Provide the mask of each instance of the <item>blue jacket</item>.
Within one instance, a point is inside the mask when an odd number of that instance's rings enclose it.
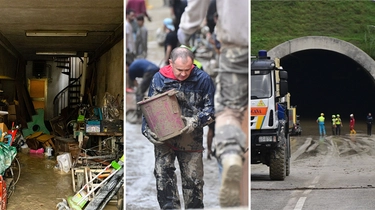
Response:
[[[155,74],[151,83],[148,94],[149,97],[163,93],[169,90],[174,89],[178,91],[176,95],[178,102],[180,106],[182,115],[186,117],[190,117],[197,116],[198,120],[198,126],[191,135],[180,135],[167,141],[180,150],[195,150],[203,149],[203,127],[208,124],[211,123],[214,118],[214,100],[215,86],[210,76],[205,72],[195,66],[190,75],[186,80],[180,81],[166,77],[161,72],[171,67],[168,65]],[[143,117],[142,129],[142,133],[145,131],[146,122]]]
[[[130,64],[129,69],[129,77],[132,81],[136,79],[137,77],[141,79],[146,72],[150,72],[154,73],[158,71],[159,71],[159,67],[153,63],[145,59],[136,59]]]

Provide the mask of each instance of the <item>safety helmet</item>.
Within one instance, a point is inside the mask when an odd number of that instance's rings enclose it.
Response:
[[[350,114],[350,117],[353,117],[353,114]]]
[[[338,114],[335,116],[340,117],[340,115]]]
[[[321,113],[321,116],[324,116],[324,113]]]
[[[332,115],[332,118],[336,118],[336,116],[334,115]]]

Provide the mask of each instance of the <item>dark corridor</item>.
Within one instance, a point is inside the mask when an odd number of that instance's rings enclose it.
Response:
[[[364,120],[368,112],[375,113],[375,87],[374,80],[370,74],[352,59],[346,56],[332,51],[322,50],[304,50],[281,58],[281,64],[284,69],[288,71],[289,79],[289,91],[291,95],[291,105],[297,106],[297,114],[304,118],[317,118],[321,112],[325,113],[326,119],[330,119],[332,114],[340,114],[343,120],[349,119],[349,115],[353,113],[357,120]]]

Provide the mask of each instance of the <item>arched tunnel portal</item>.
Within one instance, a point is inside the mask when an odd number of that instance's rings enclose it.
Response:
[[[352,112],[358,121],[364,121],[369,112],[375,113],[375,61],[364,52],[352,44],[335,38],[319,36],[309,36],[291,40],[281,44],[270,50],[267,54],[272,58],[280,58],[280,62],[284,69],[288,71],[289,79],[289,91],[291,95],[291,105],[297,106],[297,114],[304,118],[317,118],[321,112],[325,113],[326,119],[326,123],[330,121],[332,114],[340,114],[344,124],[348,125],[349,120],[349,116]]]

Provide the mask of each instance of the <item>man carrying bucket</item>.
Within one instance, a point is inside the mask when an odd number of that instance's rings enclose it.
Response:
[[[200,70],[193,64],[194,56],[192,52],[186,48],[178,47],[172,51],[168,66],[161,68],[159,72],[155,74],[149,88],[148,96],[150,97],[161,94],[173,89],[177,91],[176,95],[182,116],[181,116],[186,126],[180,132],[181,134],[164,141],[160,141],[156,135],[151,129],[143,117],[142,130],[143,135],[154,144],[155,162],[154,175],[156,179],[157,193],[157,198],[161,209],[181,209],[174,164],[176,156],[181,170],[182,189],[185,205],[185,209],[198,208],[204,209],[203,200],[203,187],[204,183],[203,178],[203,127],[211,123],[214,118],[214,97],[215,87],[211,78],[206,72]]]

